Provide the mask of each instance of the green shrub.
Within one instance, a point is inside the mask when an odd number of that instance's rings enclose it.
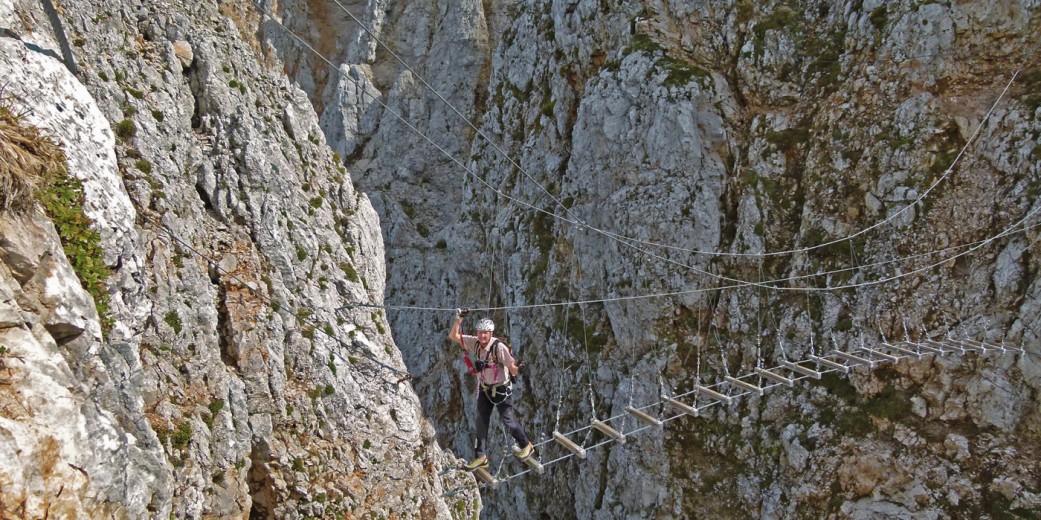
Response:
[[[135,124],[130,119],[124,119],[115,125],[114,130],[117,137],[123,140],[127,140],[135,136],[137,130]]]
[[[799,127],[790,128],[777,132],[769,131],[765,136],[766,141],[774,145],[780,150],[784,152],[790,152],[797,146],[805,143],[809,140],[810,136],[809,128],[799,126]]]
[[[223,399],[219,399],[212,400],[208,408],[212,414],[217,415],[223,408],[225,403]]]
[[[170,310],[164,317],[164,322],[168,324],[172,328],[176,334],[180,333],[182,329],[182,323],[178,313],[174,310]]]
[[[543,116],[548,117],[552,117],[555,106],[555,100],[549,99],[542,104],[541,112]]]
[[[146,174],[151,174],[152,169],[152,165],[148,160],[144,159],[138,159],[134,164],[135,168]]]
[[[107,289],[107,280],[111,271],[105,262],[99,234],[90,228],[92,222],[83,212],[84,193],[82,182],[67,175],[56,180],[47,188],[40,193],[40,202],[60,235],[64,251],[73,269],[83,286],[92,296],[100,319],[103,331],[107,332],[111,328],[113,321],[109,313],[110,301]]]
[[[186,421],[181,424],[171,437],[172,446],[179,449],[186,447],[192,438],[192,429],[190,423]]]
[[[884,26],[887,20],[888,15],[887,6],[883,4],[872,11],[869,17],[872,24],[877,30],[881,30]]]
[[[357,283],[359,279],[358,274],[356,270],[352,264],[348,262],[341,262],[340,267],[347,279],[352,282]]]

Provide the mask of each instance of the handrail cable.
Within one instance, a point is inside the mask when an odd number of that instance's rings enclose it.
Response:
[[[724,280],[745,285],[757,285],[753,282],[734,279],[717,275],[697,268],[673,261],[639,248],[636,244],[651,245],[659,245],[654,243],[626,237],[618,234],[605,231],[585,223],[580,219],[570,219],[544,209],[538,208],[531,204],[507,195],[478,176],[460,161],[434,142],[420,130],[410,123],[399,113],[393,110],[381,100],[373,96],[374,100],[382,107],[400,120],[413,131],[448,157],[481,183],[503,198],[551,216],[568,223],[577,225],[604,235],[617,241],[644,254],[652,256],[661,260],[681,266],[707,276],[720,278]],[[891,220],[908,208],[919,202],[953,171],[954,167],[965,153],[969,145],[975,138],[1015,79],[1019,72],[1018,69],[1013,75],[1009,82],[999,95],[985,117],[977,127],[974,133],[962,148],[954,160],[942,176],[920,195],[918,199],[886,219],[853,235],[846,238],[850,239],[858,236]],[[324,61],[328,65],[340,76],[357,84],[358,81],[344,74],[331,61],[286,27],[265,9],[257,3],[258,9],[294,38]],[[771,253],[775,255],[790,252],[800,252],[828,246],[846,239],[837,239],[833,241],[817,245],[809,248]],[[386,48],[384,44],[350,13],[344,9],[367,33]],[[723,255],[719,252],[695,251],[678,248],[686,252],[694,254]],[[765,254],[735,254],[727,254],[733,256],[764,256]],[[547,191],[546,193],[555,201],[560,202]],[[398,60],[406,67],[408,66],[395,54]],[[825,288],[824,290],[835,290],[835,288]],[[423,83],[433,90],[424,80]],[[511,163],[516,164],[507,156]],[[520,171],[525,171],[517,165]],[[570,216],[570,210],[565,207]],[[443,96],[438,95],[443,101]],[[455,112],[459,112],[452,107]]]
[[[389,46],[385,43],[366,25],[337,0],[333,0],[340,9],[349,17],[370,37],[416,78],[432,93],[514,167],[526,178],[533,183],[558,206],[563,208],[564,212],[571,220],[561,219],[594,231],[614,240],[623,240],[638,244],[658,247],[700,255],[736,257],[779,256],[806,252],[822,248],[857,237],[892,221],[915,205],[921,203],[930,192],[950,175],[956,165],[977,136],[994,111],[997,105],[1014,82],[1021,70],[1017,69],[986,115],[976,127],[973,133],[940,178],[935,181],[915,200],[879,222],[850,235],[812,246],[779,251],[759,253],[743,253],[694,250],[651,241],[642,240],[609,231],[592,226],[574,214],[569,207],[562,202],[537,181],[515,160],[494,141],[464,115]]]

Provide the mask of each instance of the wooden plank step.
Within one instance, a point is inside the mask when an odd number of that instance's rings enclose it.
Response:
[[[545,470],[543,465],[533,456],[529,456],[528,458],[522,459],[525,464],[529,466],[536,474],[540,475],[544,474]]]
[[[670,397],[662,396],[662,400],[675,411],[682,414],[686,414],[694,417],[698,417],[699,413],[698,409],[694,407]]]
[[[479,481],[490,487],[495,489],[500,481],[491,475],[485,468],[478,468],[473,471],[473,473]]]
[[[760,376],[791,387],[794,385],[794,380],[790,378],[782,376],[781,375],[766,369],[757,368],[756,371]]]
[[[591,422],[593,427],[621,444],[625,444],[626,440],[626,436],[603,422],[595,419]]]
[[[626,411],[630,414],[651,426],[662,428],[664,423],[657,418],[649,414],[631,406],[626,407]]]
[[[920,351],[913,350],[905,347],[892,344],[888,343],[883,343],[883,345],[891,350],[897,351],[907,355],[915,357],[917,359],[921,359],[922,355]]]
[[[781,366],[791,371],[805,375],[811,377],[815,379],[820,380],[822,376],[820,372],[815,370],[804,367],[796,363],[792,363],[787,361],[781,361]]]
[[[711,398],[715,399],[728,405],[732,404],[732,399],[731,397],[703,386],[695,386],[693,390],[697,393],[704,395]]]
[[[874,367],[875,363],[874,361],[849,353],[842,351],[836,350],[831,353],[851,363],[856,364],[862,364],[866,365],[870,367]]]
[[[581,459],[585,459],[587,456],[586,450],[562,434],[558,431],[554,431],[552,435],[555,441],[562,445],[566,449],[570,451]]]
[[[519,459],[523,462],[537,474],[542,475],[544,472],[544,466],[538,461],[534,455],[534,448],[528,457]],[[517,445],[513,445],[512,450],[514,455],[517,456],[521,450]]]
[[[728,383],[738,387],[743,388],[756,393],[760,396],[763,396],[765,391],[764,388],[758,386],[741,380],[730,376],[725,376],[724,380]]]
[[[838,370],[848,375],[850,367],[846,365],[839,363],[820,357],[813,355],[809,355],[808,358],[813,361],[821,365],[826,366],[830,368]]]
[[[894,363],[899,361],[900,358],[884,352],[879,351],[879,350],[862,347],[862,350],[883,359]]]

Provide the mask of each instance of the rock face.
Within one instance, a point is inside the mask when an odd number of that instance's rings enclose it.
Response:
[[[282,75],[278,61],[238,36],[241,11],[220,12],[194,3],[117,5],[63,2],[56,27],[38,3],[15,1],[1,5],[0,69],[12,84],[4,92],[5,106],[62,144],[70,175],[84,184],[83,210],[101,237],[101,258],[71,260],[107,263],[110,329],[103,331],[92,297],[81,288],[51,224],[41,215],[3,214],[0,273],[4,384],[0,448],[5,455],[0,474],[0,516],[91,518],[328,517],[362,515],[424,517],[468,516],[481,503],[474,489],[461,489],[447,502],[442,493],[474,482],[458,473],[437,474],[458,461],[441,450],[414,394],[382,311],[349,307],[346,302],[382,302],[385,274],[378,218],[366,196],[353,188],[348,171],[334,162],[308,99]],[[67,43],[74,51],[69,59],[59,50]]]
[[[100,328],[93,300],[82,288],[64,254],[53,225],[39,217],[21,217],[5,214],[0,222],[3,238],[0,242],[0,297],[3,301],[0,343],[5,347],[0,364],[3,370],[0,425],[3,465],[0,471],[3,492],[4,516],[17,514],[34,517],[93,518],[101,516],[145,516],[149,507],[171,500],[171,475],[163,460],[162,448],[151,431],[139,431],[122,422],[142,414],[140,406],[123,409],[97,405],[118,392],[104,357],[119,355],[100,341]]]
[[[375,204],[387,246],[389,302],[423,308],[390,312],[392,330],[412,371],[425,375],[416,387],[445,444],[468,454],[472,426],[470,384],[445,336],[452,306],[512,307],[492,312],[534,370],[520,397],[521,416],[536,439],[620,413],[629,402],[653,402],[660,391],[684,391],[693,385],[782,358],[889,337],[958,334],[1023,345],[1029,355],[928,360],[762,399],[706,421],[678,421],[663,433],[644,434],[622,447],[590,454],[590,462],[560,464],[546,477],[517,481],[486,510],[490,517],[731,517],[796,515],[943,517],[992,515],[991,503],[1011,507],[986,468],[1000,468],[1034,497],[1039,482],[1026,453],[1037,453],[1038,348],[1036,231],[1000,233],[1037,220],[1039,173],[1038,67],[1031,43],[1041,24],[1037,2],[641,2],[543,1],[521,6],[463,1],[345,7],[372,30],[365,33],[335,5],[319,29],[314,6],[283,6],[278,14],[295,32],[309,33],[343,73],[335,77],[313,54],[272,31],[266,35],[296,65],[287,69],[321,111],[324,132]],[[821,290],[780,291],[748,286],[748,282],[779,280],[768,285]],[[587,301],[583,306],[540,306],[563,301]],[[400,64],[375,38],[379,38],[410,66]],[[804,248],[808,251],[772,256],[758,254]],[[830,243],[866,228],[853,240]]]
[[[0,217],[0,384],[0,516],[208,518],[404,517],[583,518],[991,517],[1039,512],[1041,286],[1035,226],[1041,213],[1040,3],[1030,0],[948,2],[589,0],[299,3],[62,1],[54,18],[36,1],[0,0],[0,64],[11,106],[62,144],[108,264],[111,329],[103,330],[89,294],[77,285],[53,228],[39,213]],[[635,435],[623,447],[612,444],[503,485],[483,505],[470,477],[450,470],[471,448],[473,384],[445,337],[454,306],[485,307],[533,370],[517,392],[518,414],[537,442],[691,387],[783,359],[895,337],[954,334],[1023,346],[1025,355],[937,357],[802,384]],[[491,445],[500,476],[521,470],[498,433]],[[604,439],[586,428],[573,437],[588,447]],[[560,455],[547,443],[544,459]]]

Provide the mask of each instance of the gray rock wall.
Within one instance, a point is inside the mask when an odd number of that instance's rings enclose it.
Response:
[[[371,515],[443,518],[465,516],[481,503],[475,491],[465,491],[446,501],[441,493],[469,481],[462,475],[437,476],[458,461],[442,451],[412,389],[382,311],[348,306],[349,302],[382,302],[386,278],[378,219],[367,197],[353,188],[349,171],[334,162],[308,98],[282,74],[278,59],[253,39],[260,22],[254,11],[231,5],[62,3],[60,18],[80,73],[73,76],[55,51],[59,39],[37,3],[6,2],[2,10],[3,75],[16,81],[3,93],[28,122],[55,136],[68,154],[69,173],[85,183],[84,209],[101,236],[105,264],[109,264],[112,329],[103,334],[91,298],[79,287],[46,220],[5,219],[3,239],[5,280],[4,362],[14,393],[5,395],[3,451],[10,455],[1,472],[4,514],[36,516],[144,518],[260,517],[289,518]]]
[[[797,510],[854,517],[873,514],[933,517],[994,514],[991,505],[1032,511],[1038,483],[1026,456],[996,454],[1035,452],[1037,374],[1034,231],[1003,238],[949,263],[935,255],[895,264],[873,264],[991,237],[1036,208],[1038,126],[1034,76],[1038,5],[1032,2],[915,3],[911,2],[566,2],[484,6],[459,25],[456,3],[438,4],[438,23],[422,8],[403,18],[397,8],[372,5],[364,14],[411,66],[449,99],[490,141],[448,115],[446,107],[388,55],[339,53],[363,84],[463,164],[454,164],[384,111],[308,89],[313,103],[327,108],[322,126],[368,193],[376,192],[387,251],[389,301],[422,307],[513,306],[669,293],[669,297],[494,312],[534,371],[518,405],[530,433],[538,438],[619,413],[627,403],[656,401],[660,389],[689,389],[700,367],[703,383],[787,356],[836,345],[902,335],[905,321],[915,334],[957,333],[1023,344],[1032,354],[1015,358],[924,362],[767,398],[703,421],[680,421],[665,431],[510,485],[485,512],[491,517],[793,516]],[[472,430],[470,384],[453,349],[444,341],[449,311],[399,311],[390,315],[395,336],[412,371],[423,374],[418,392],[446,444],[468,455]],[[894,277],[893,281],[846,290],[798,292],[713,288],[739,280],[795,279],[795,286],[835,287]],[[883,220],[891,222],[852,242],[779,257],[719,258],[690,250],[753,254],[824,244]],[[452,38],[483,21],[500,29],[470,38],[448,67],[434,42]],[[914,204],[947,170],[1019,65],[1022,71],[951,174]],[[616,240],[569,220],[631,238]],[[799,278],[811,273],[856,267],[824,277]],[[334,104],[345,122],[330,119]]]

